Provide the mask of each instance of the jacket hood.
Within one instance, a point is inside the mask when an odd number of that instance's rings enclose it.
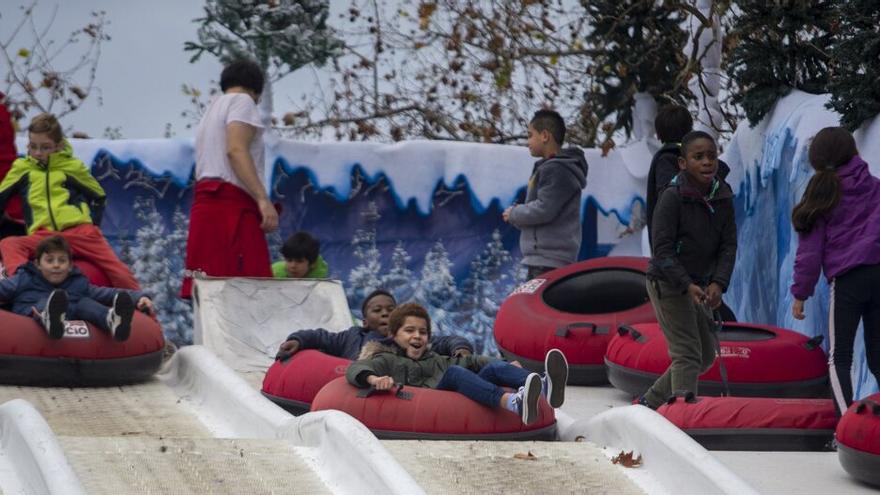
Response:
[[[841,188],[846,191],[858,194],[870,191],[873,186],[873,177],[870,172],[868,165],[859,155],[856,155],[846,164],[837,169],[837,173],[841,181]]]
[[[75,159],[72,147],[69,141],[65,137],[62,141],[62,149],[48,156],[50,164],[54,160],[65,160]],[[37,159],[28,154],[23,158],[34,166],[42,166]]]
[[[681,171],[670,183],[670,185],[679,187],[680,194],[684,197],[703,199],[703,194],[691,180],[689,174],[685,171]],[[715,193],[709,200],[713,201],[733,198],[732,188],[721,178],[716,175],[715,181],[719,184]]]
[[[381,353],[390,353],[397,354],[400,352],[401,348],[394,343],[392,339],[387,339],[369,341],[363,346],[357,359],[360,360],[371,358]]]
[[[572,147],[563,149],[555,156],[537,162],[535,168],[557,164],[563,166],[571,172],[578,182],[579,188],[583,189],[586,185],[586,180],[588,169],[588,164],[585,158],[584,152],[579,148]]]

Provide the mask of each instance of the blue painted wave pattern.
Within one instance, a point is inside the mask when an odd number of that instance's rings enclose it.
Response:
[[[731,304],[739,319],[752,322],[772,324],[792,329],[809,336],[824,335],[825,339],[824,347],[827,352],[828,332],[829,287],[825,279],[821,278],[814,295],[807,300],[804,321],[795,320],[791,314],[792,296],[789,289],[793,279],[793,265],[797,248],[797,235],[791,226],[790,215],[793,207],[800,199],[813,171],[806,159],[807,153],[797,152],[807,144],[799,142],[791,126],[797,124],[789,121],[788,126],[766,136],[761,163],[740,165],[753,173],[747,173],[736,201],[738,232],[738,251],[735,271],[725,300]],[[867,367],[862,329],[860,327],[854,350],[853,384],[855,397],[860,398],[876,392],[879,388]]]

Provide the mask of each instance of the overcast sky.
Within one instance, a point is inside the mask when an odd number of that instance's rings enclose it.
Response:
[[[39,27],[47,22],[53,8],[59,8],[53,27],[60,44],[73,30],[83,27],[90,19],[90,11],[104,10],[110,23],[106,31],[113,38],[103,44],[96,85],[101,89],[104,105],[99,105],[94,93],[80,109],[64,117],[64,127],[85,132],[93,137],[101,137],[106,127],[119,127],[124,138],[158,138],[164,135],[167,122],[172,124],[172,132],[177,136],[191,136],[193,131],[185,128],[187,121],[180,116],[181,111],[189,107],[188,97],[181,92],[181,85],[187,83],[207,91],[212,80],[217,81],[222,66],[209,54],[194,64],[188,63],[192,53],[183,51],[184,42],[196,39],[197,25],[191,20],[202,15],[204,2],[199,0],[39,0],[36,17]],[[275,113],[283,112],[287,98],[295,98],[315,85],[311,69],[304,68],[275,85]],[[19,6],[31,3],[20,0],[0,0],[0,39],[6,41],[12,28],[21,17]],[[22,47],[30,47],[31,37],[19,37]],[[0,71],[8,70],[0,61]]]

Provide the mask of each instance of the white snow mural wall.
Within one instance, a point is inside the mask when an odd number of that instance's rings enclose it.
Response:
[[[268,141],[265,182],[282,208],[280,232],[269,236],[273,259],[285,237],[297,230],[308,230],[319,238],[333,278],[343,280],[352,309],[359,309],[363,296],[375,287],[389,287],[400,300],[415,298],[429,306],[439,333],[453,332],[472,337],[481,353],[496,352],[491,330],[494,314],[506,294],[525,277],[519,264],[518,232],[500,220],[501,210],[522,199],[533,161],[524,147],[452,142],[410,141],[390,145],[366,143],[305,143],[281,139]],[[823,280],[807,306],[807,320],[800,322],[791,319],[789,286],[797,240],[789,222],[790,210],[800,197],[811,174],[805,151],[810,137],[822,127],[837,124],[838,116],[823,107],[828,98],[796,92],[781,101],[773,113],[754,129],[743,123],[726,147],[723,157],[732,168],[729,180],[737,194],[738,258],[732,284],[725,298],[742,321],[780,325],[811,336],[827,333],[828,290]],[[191,202],[194,155],[191,139],[154,140],[72,140],[75,154],[90,165],[110,196],[102,227],[121,257],[132,265],[145,288],[156,295],[166,335],[177,342],[192,341],[191,318],[187,305],[177,298],[186,234],[186,216]],[[640,254],[645,243],[639,234],[626,235],[627,225],[640,225],[646,177],[654,145],[640,140],[601,156],[600,150],[587,150],[588,185],[582,197],[584,224],[581,258],[613,254]],[[876,176],[880,171],[880,124],[875,120],[856,135],[860,150]],[[855,390],[859,398],[878,389],[866,368],[861,335],[856,349]]]

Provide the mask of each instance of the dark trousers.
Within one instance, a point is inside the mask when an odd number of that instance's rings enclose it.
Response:
[[[84,320],[106,331],[110,331],[107,325],[107,316],[110,308],[90,298],[82,298],[70,302],[65,313],[65,320]],[[35,307],[40,313],[45,309],[48,296],[47,294],[47,298],[40,301]],[[31,312],[24,316],[34,316]]]
[[[868,369],[880,383],[880,264],[858,266],[834,279],[831,288],[831,302],[829,314],[829,373],[835,405],[838,414],[842,414],[853,401],[853,393],[851,371],[853,360],[853,348],[860,319],[864,324],[864,337]]]
[[[689,295],[662,281],[647,280],[647,291],[668,346],[668,352],[672,362],[669,367],[655,382],[645,394],[646,401],[654,408],[658,407],[674,393],[678,391],[689,391],[698,394],[698,377],[712,366],[716,356],[712,316],[710,310],[703,305],[695,303]]]
[[[554,267],[540,266],[536,266],[526,265],[528,270],[527,271],[527,275],[529,280],[539,277],[544,274],[555,269]]]
[[[497,361],[484,366],[478,374],[459,366],[450,366],[443,375],[436,389],[456,391],[477,402],[488,407],[497,408],[505,391],[500,386],[518,388],[524,385],[530,372],[502,361]]]

